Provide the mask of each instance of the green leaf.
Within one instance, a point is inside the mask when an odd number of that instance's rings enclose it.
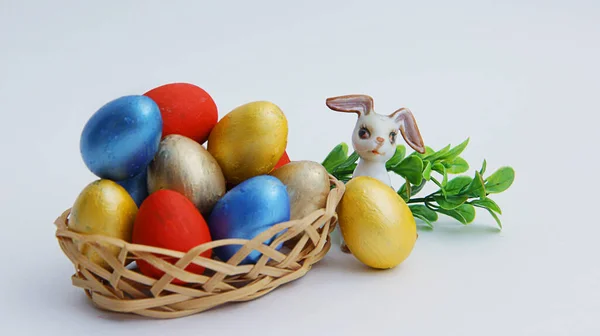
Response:
[[[496,213],[489,209],[487,209],[487,210],[494,219],[501,230],[503,228],[502,224],[499,218]]]
[[[477,207],[488,209],[498,213],[498,214],[502,214],[502,212],[500,208],[496,202],[489,198],[484,198],[486,199],[479,199],[471,201],[469,203]]]
[[[442,182],[441,183],[442,186],[446,186],[448,179],[448,175],[445,167],[442,163],[438,162],[436,162],[432,167],[432,169],[441,174],[443,178]]]
[[[443,179],[442,184],[444,187],[447,185],[448,179],[448,175],[446,170],[445,167],[444,167],[442,175],[443,175]]]
[[[425,167],[423,171],[423,178],[428,181],[430,180],[432,168],[432,165],[430,161],[425,161],[426,163]]]
[[[432,181],[441,189],[439,190],[445,198],[447,196],[446,193],[444,185],[438,181],[433,177],[431,177],[431,181]]]
[[[398,145],[397,144],[395,153],[392,158],[389,159],[386,163],[386,169],[389,170],[394,166],[396,165],[404,159],[406,154],[406,149],[404,145]]]
[[[482,164],[482,167],[480,171],[480,174],[483,176],[486,170],[487,164],[487,160],[486,162],[485,158]]]
[[[435,150],[428,146],[425,146],[425,153],[423,154],[420,153],[415,151],[410,154],[410,156],[417,156],[421,158],[425,157],[429,155],[431,155],[435,153]]]
[[[421,183],[423,178],[422,174],[423,168],[423,162],[420,157],[414,156],[408,156],[395,166],[392,169],[395,173],[401,176],[406,178],[411,183],[417,185]]]
[[[485,186],[487,192],[492,193],[499,193],[504,191],[508,189],[512,184],[514,180],[515,176],[515,172],[513,168],[509,167],[502,167],[495,172],[486,179]]]
[[[484,199],[487,197],[486,190],[483,179],[479,172],[475,171],[475,176],[463,194],[465,194],[472,197],[478,197],[482,199]]]
[[[351,165],[342,169],[338,168],[335,169],[331,174],[337,177],[337,176],[341,176],[352,175],[357,166],[357,164],[356,163],[352,163]]]
[[[443,161],[443,164],[446,168],[447,173],[452,174],[461,174],[467,172],[469,169],[469,165],[466,160],[460,157],[457,157],[450,161]]]
[[[338,171],[342,171],[349,170],[348,168],[352,168],[352,172],[355,167],[356,167],[355,162],[359,159],[359,155],[355,152],[352,152],[352,154],[333,170],[334,172]]]
[[[410,182],[406,179],[405,178],[406,181],[397,192],[405,202],[408,202],[410,198],[411,194],[411,186]]]
[[[434,162],[442,157],[446,154],[447,154],[450,149],[450,145],[447,145],[447,146],[436,152],[434,152],[428,155],[426,154],[423,158],[424,160],[428,160],[432,162]]]
[[[429,228],[433,229],[433,223],[430,221],[425,217],[421,215],[417,214],[413,214],[414,217],[419,219],[423,221]]]
[[[445,166],[440,162],[435,162],[432,166],[432,170],[433,170],[441,174],[445,171]]]
[[[341,182],[346,183],[350,181],[351,180],[351,176],[345,176],[347,177],[343,177],[339,179]]]
[[[344,173],[340,174],[336,173],[332,173],[333,176],[337,179],[345,183],[347,182],[352,178],[352,174],[348,174]]]
[[[440,209],[436,210],[441,213],[454,218],[460,222],[465,225],[470,223],[474,220],[476,215],[474,206],[467,204],[463,204],[458,207],[452,210]]]
[[[417,186],[411,186],[411,197],[415,195],[423,189],[426,184],[426,181],[424,180]]]
[[[342,142],[335,147],[327,156],[322,163],[322,164],[330,174],[335,168],[346,160],[348,155],[348,145]]]
[[[431,228],[433,228],[433,224],[432,223],[438,220],[438,214],[434,211],[430,209],[423,205],[412,205],[410,206],[409,206],[412,213],[414,217],[420,219],[424,222]]]
[[[445,187],[445,188],[447,195],[459,195],[465,189],[470,185],[473,179],[471,177],[467,176],[458,176],[448,181],[448,182]]]
[[[418,216],[417,215],[421,216],[425,218],[430,222],[434,222],[438,220],[438,214],[434,211],[428,208],[424,205],[410,205],[409,207],[414,216]]]
[[[449,196],[445,197],[440,195],[434,195],[433,197],[435,201],[439,204],[442,209],[451,210],[456,208],[460,206],[468,200],[468,196]]]
[[[444,154],[439,157],[439,160],[450,160],[455,158],[459,156],[464,150],[467,146],[470,140],[470,138],[468,138],[460,144],[451,149]]]

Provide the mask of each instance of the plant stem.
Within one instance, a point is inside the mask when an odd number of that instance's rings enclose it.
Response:
[[[424,203],[430,201],[432,201],[427,197],[423,197],[425,198],[415,198],[411,199],[407,202],[408,204],[417,203]]]

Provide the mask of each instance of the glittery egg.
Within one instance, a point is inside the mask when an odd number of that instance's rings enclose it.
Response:
[[[195,247],[211,240],[210,233],[204,218],[191,201],[177,191],[163,189],[149,195],[143,203],[138,212],[133,229],[132,238],[133,243],[186,252]],[[158,280],[165,272],[142,260],[138,260],[137,263],[142,273]],[[191,264],[186,267],[187,271],[198,274],[203,274],[204,267],[196,264]],[[173,264],[179,259],[163,256],[160,257]],[[209,259],[213,253],[210,249],[200,255]],[[173,283],[180,284],[185,283],[181,280],[176,278]]]
[[[276,165],[285,151],[287,145],[288,127],[287,119],[280,108],[271,102],[263,101],[256,101],[239,106],[223,117],[212,130],[209,136],[207,149],[215,158],[221,167],[227,182],[236,185],[243,181],[252,177],[269,173]]]
[[[187,197],[198,209],[204,215],[208,215],[215,204],[226,193],[226,185],[224,176],[218,163],[206,149],[197,142],[189,138],[179,135],[173,134],[165,137],[161,142],[155,157],[148,167],[148,191],[151,193],[161,189],[168,189],[176,191]]]
[[[100,179],[88,184],[80,193],[72,207],[68,223],[68,227],[75,232],[86,234],[97,234],[117,238],[131,243],[131,237],[134,223],[138,209],[134,201],[123,187],[111,180]],[[107,269],[111,268],[99,254],[87,245],[84,245],[82,252],[85,255],[93,262]],[[117,247],[110,245],[106,246],[113,255],[117,256],[120,251]]]
[[[144,169],[141,173],[135,176],[125,180],[117,181],[118,184],[125,188],[130,195],[133,199],[138,207],[139,207],[148,195],[147,180],[147,169]]]
[[[392,188],[375,178],[364,176],[352,178],[346,185],[346,189],[337,209],[339,225],[342,235],[349,250],[359,261],[373,268],[382,269],[392,268],[403,262],[411,254],[417,238],[417,232],[416,223],[411,211],[405,202]]]
[[[290,198],[291,208],[291,219],[299,219],[304,217],[317,210],[325,207],[330,188],[329,176],[327,170],[320,164],[313,161],[304,160],[300,161],[294,161],[284,165],[270,173],[270,175],[276,177],[285,184]]]
[[[106,104],[93,114],[86,124],[81,135],[80,144],[80,151],[85,164],[91,172],[101,178],[119,181],[131,178],[141,173],[152,159],[157,150],[161,138],[162,122],[160,111],[156,103],[149,97],[138,95],[131,95],[118,98]]]
[[[285,150],[283,154],[273,169],[274,170],[283,166],[291,162],[289,157],[286,151]]]
[[[210,95],[203,89],[195,85],[188,83],[170,83],[155,88],[144,94],[151,98],[156,102],[160,109],[163,120],[163,137],[172,134],[177,134],[185,136],[194,140],[202,144],[207,140],[211,130],[216,124],[218,120],[218,113],[216,104]]]
[[[216,204],[208,220],[209,229],[213,240],[234,238],[247,239],[252,239],[272,226],[290,220],[290,201],[284,184],[276,178],[268,175],[261,175],[249,179],[239,184],[225,194]],[[227,245],[215,248],[214,252],[222,260],[228,260],[240,249],[241,245]],[[263,254],[258,251],[254,250],[243,260],[242,264],[256,263]],[[276,237],[264,241],[268,246]],[[281,244],[277,248],[281,248]]]

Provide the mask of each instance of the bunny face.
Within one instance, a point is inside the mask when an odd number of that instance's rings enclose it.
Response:
[[[372,161],[379,161],[386,162],[394,155],[396,147],[396,140],[399,133],[400,126],[393,118],[373,113],[367,115],[361,116],[358,119],[352,134],[352,143],[354,149],[360,157]]]
[[[358,114],[358,119],[352,134],[352,141],[354,149],[361,158],[368,161],[379,162],[385,163],[395,154],[397,135],[400,133],[409,146],[420,153],[425,153],[425,148],[422,138],[414,117],[410,110],[402,107],[389,115],[382,115],[375,113],[373,101],[371,97],[366,95],[347,95],[345,96],[334,97],[326,99],[326,104],[331,110],[342,112],[352,112]]]

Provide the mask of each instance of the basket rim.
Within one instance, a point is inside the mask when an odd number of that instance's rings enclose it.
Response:
[[[124,240],[99,234],[78,233],[67,228],[71,209],[66,210],[56,219],[56,237],[62,250],[75,267],[75,273],[71,277],[72,285],[83,289],[91,301],[100,309],[121,313],[131,313],[153,318],[175,318],[195,314],[231,302],[242,302],[259,298],[280,286],[302,277],[327,254],[331,246],[331,234],[337,223],[337,207],[345,191],[345,184],[329,173],[330,187],[325,206],[301,218],[278,223],[251,239],[224,239],[206,242],[184,252],[146,245],[130,243]],[[222,260],[213,255],[209,258],[201,256],[202,251],[229,243],[238,243],[243,246],[228,260]],[[142,259],[165,273],[161,276],[153,279],[137,270],[128,268],[127,261]],[[110,270],[94,262],[83,253],[80,244],[88,244],[110,267]],[[258,250],[263,254],[256,263],[241,264],[242,259],[254,250]],[[186,269],[191,264],[201,265],[211,272],[196,274]],[[293,244],[285,251],[280,251],[274,247],[287,241]],[[179,259],[174,264],[160,258],[156,254]],[[270,245],[264,244],[266,237],[278,235]],[[107,249],[111,246],[120,249],[117,257]],[[177,284],[175,278],[189,283]]]
[[[73,230],[68,227],[68,220],[73,207],[69,207],[58,216],[54,222],[56,228],[54,236],[58,238],[62,237],[77,240],[83,242],[93,242],[106,243],[130,250],[167,255],[170,257],[179,258],[183,257],[188,252],[183,252],[176,250],[143,244],[132,243],[119,238],[98,234],[91,234],[81,233]],[[332,174],[328,174],[330,183],[333,188],[329,191],[325,207],[313,211],[302,218],[280,222],[270,227],[270,230],[279,232],[295,227],[298,223],[302,222],[306,219],[313,217],[317,218],[325,214],[333,215],[337,210],[332,208],[330,200],[334,192],[338,192],[340,197],[345,193],[345,184],[336,178]],[[230,244],[243,245],[254,239],[229,238],[225,239],[212,240],[198,245],[191,249],[202,248],[203,251]],[[291,237],[283,240],[287,242]],[[269,230],[264,230],[263,234]]]

